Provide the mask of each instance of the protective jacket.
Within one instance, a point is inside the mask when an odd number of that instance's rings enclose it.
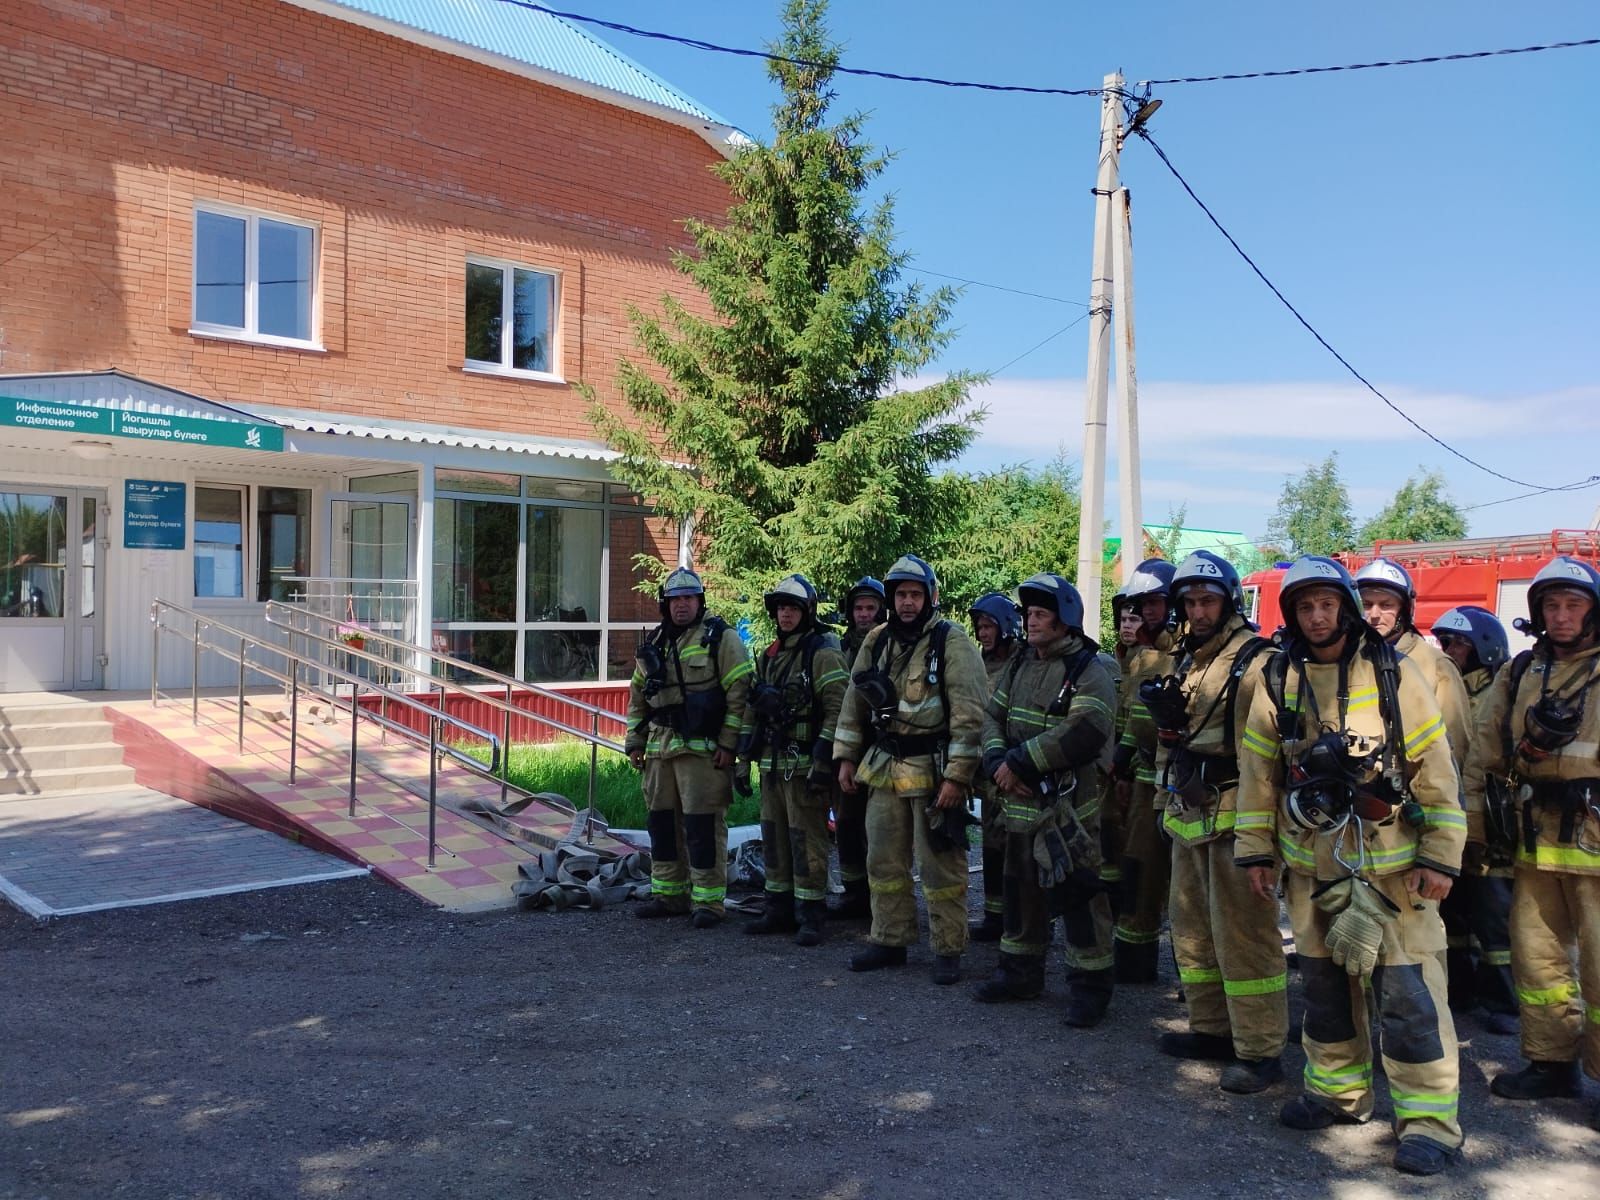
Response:
[[[944,780],[969,788],[975,778],[980,758],[983,708],[987,697],[987,678],[979,648],[961,627],[930,612],[908,637],[898,636],[892,624],[881,625],[869,632],[852,667],[852,678],[876,665],[887,674],[896,701],[883,726],[875,729],[868,706],[854,681],[844,695],[833,748],[833,758],[859,763],[856,778],[864,787],[889,789],[899,794],[932,794]],[[944,625],[942,654],[933,656],[933,634],[937,626]]]
[[[1156,781],[1155,766],[1157,731],[1148,711],[1138,697],[1139,685],[1147,679],[1171,673],[1173,663],[1172,651],[1176,640],[1171,632],[1163,630],[1150,645],[1139,648],[1125,660],[1117,703],[1121,727],[1119,761],[1131,761],[1132,777],[1136,782],[1154,785]]]
[[[1297,647],[1283,652],[1282,728],[1273,682],[1276,665],[1258,680],[1240,745],[1240,784],[1237,800],[1235,863],[1240,866],[1273,865],[1280,859],[1291,871],[1323,880],[1345,878],[1353,867],[1369,878],[1423,866],[1454,876],[1460,871],[1467,824],[1459,799],[1459,780],[1452,762],[1439,706],[1418,665],[1397,655],[1397,712],[1390,714],[1400,744],[1391,744],[1380,696],[1379,675],[1375,660],[1382,650],[1353,635],[1340,661],[1323,664],[1299,655]],[[1320,734],[1330,730],[1358,736],[1373,752],[1370,763],[1351,782],[1368,795],[1382,795],[1382,751],[1395,755],[1410,796],[1420,805],[1420,826],[1405,821],[1398,801],[1381,819],[1352,819],[1341,830],[1326,833],[1302,829],[1292,821],[1286,805],[1287,767],[1307,765],[1308,752]]]
[[[775,639],[755,661],[755,677],[739,738],[740,752],[764,770],[790,773],[808,770],[813,761],[830,765],[836,724],[848,681],[846,664],[836,636],[824,630],[802,629]]]
[[[1518,866],[1584,875],[1600,874],[1600,647],[1594,647],[1562,663],[1535,647],[1524,666],[1516,660],[1501,667],[1486,696],[1466,770],[1464,787],[1474,842],[1483,840],[1483,814],[1488,776],[1508,781],[1514,802]],[[1582,714],[1572,741],[1533,763],[1517,751],[1529,710],[1545,696],[1572,699],[1582,693]]]
[[[1458,668],[1444,652],[1414,630],[1407,630],[1393,644],[1396,650],[1411,660],[1421,669],[1424,680],[1432,690],[1441,710],[1453,760],[1459,773],[1464,767],[1472,731],[1472,705]]]
[[[681,631],[666,623],[658,627],[646,638],[655,655],[641,654],[631,678],[625,744],[628,753],[644,750],[649,757],[669,758],[685,754],[711,755],[716,748],[734,752],[744,717],[754,668],[748,652],[738,635],[717,618],[703,615]],[[659,665],[653,672],[645,665],[650,657],[658,658]]]
[[[1097,655],[1075,634],[1057,641],[1027,648],[999,680],[983,717],[984,775],[990,779],[1003,763],[1025,783],[1037,789],[1042,778],[1053,777],[1052,794],[1059,795],[1074,785],[1073,806],[1085,820],[1098,812],[1099,791],[1096,768],[1102,748],[1110,741],[1114,727],[1113,684]],[[1036,821],[1040,806],[1035,800],[1005,795],[1007,827],[1027,827]]]
[[[1177,786],[1179,778],[1198,771],[1200,786],[1183,793],[1167,790],[1159,794],[1166,804],[1164,827],[1177,841],[1190,845],[1206,842],[1233,831],[1239,772],[1237,743],[1247,720],[1264,656],[1259,650],[1246,655],[1242,675],[1235,681],[1235,668],[1244,650],[1260,640],[1243,617],[1235,615],[1215,635],[1193,651],[1181,650],[1175,658],[1173,670],[1185,695],[1187,724],[1178,749],[1159,743],[1155,766],[1156,778],[1169,789]]]

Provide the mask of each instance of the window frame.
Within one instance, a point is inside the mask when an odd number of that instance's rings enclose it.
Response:
[[[195,202],[191,238],[191,320],[188,332],[193,336],[224,339],[285,348],[324,352],[321,340],[321,229],[317,222],[266,211],[209,200]],[[262,220],[307,230],[311,233],[310,326],[310,337],[303,339],[260,332],[259,327],[259,227]],[[245,236],[244,325],[240,327],[199,320],[199,238],[200,218],[203,214],[242,220],[246,223]]]
[[[463,370],[469,373],[556,383],[567,382],[561,371],[561,307],[563,272],[559,269],[480,254],[467,254],[464,259],[460,294],[463,300],[461,336]],[[530,370],[509,365],[515,339],[505,336],[505,331],[514,329],[514,273],[517,269],[548,276],[552,281],[549,320],[550,369],[546,371]],[[497,363],[467,357],[465,344],[467,271],[474,266],[493,268],[502,271],[501,322],[502,333],[501,360]]]
[[[307,563],[315,565],[318,545],[319,488],[308,482],[238,482],[202,478],[193,480],[190,486],[194,505],[198,504],[198,493],[201,488],[240,493],[243,507],[241,561],[241,595],[203,596],[194,591],[194,563],[199,544],[197,514],[191,509],[190,564],[190,593],[197,607],[237,610],[260,610],[270,601],[259,598],[261,503],[261,492],[271,489],[299,491],[308,493],[307,534]]]
[[[254,590],[251,572],[252,559],[251,544],[254,533],[254,522],[251,515],[251,485],[245,484],[196,480],[193,486],[193,507],[190,561],[191,565],[191,594],[195,601],[210,604],[237,605],[249,602]],[[199,533],[199,492],[203,489],[236,494],[239,498],[240,532],[239,553],[239,594],[201,594],[198,590],[198,573],[196,569],[202,542]]]

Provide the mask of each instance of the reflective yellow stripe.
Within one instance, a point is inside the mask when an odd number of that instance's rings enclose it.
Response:
[[[1026,943],[1003,937],[1000,943],[1000,953],[1031,957],[1044,957],[1046,953],[1046,945],[1042,943]]]
[[[734,682],[743,677],[753,673],[754,668],[752,661],[747,658],[738,663],[722,676],[722,684],[725,689]]]
[[[825,891],[817,889],[795,887],[795,898],[800,901],[820,901],[825,899],[827,894]]]
[[[1510,966],[1510,950],[1486,950],[1481,953],[1482,962],[1489,965],[1500,966]]]
[[[1274,814],[1258,812],[1236,813],[1236,828],[1240,830],[1264,828],[1271,828],[1274,822]]]
[[[929,902],[958,898],[964,895],[966,891],[965,882],[938,888],[931,888],[924,887],[924,898]]]
[[[1530,1006],[1541,1007],[1563,1005],[1568,1003],[1579,995],[1578,985],[1573,981],[1552,988],[1540,989],[1533,989],[1518,987],[1516,991],[1519,1001]]]
[[[1224,980],[1224,993],[1229,996],[1250,996],[1267,995],[1286,990],[1288,976],[1284,973],[1276,976],[1258,979],[1236,980]]]
[[[1179,973],[1180,981],[1185,984],[1221,983],[1223,978],[1220,968],[1203,969],[1199,968],[1189,969],[1180,968]]]
[[[1436,717],[1407,735],[1405,746],[1407,757],[1413,757],[1444,735],[1445,730],[1442,717]]]
[[[1448,828],[1457,827],[1465,829],[1467,825],[1466,815],[1459,811],[1434,809],[1424,809],[1424,822],[1427,827],[1440,828]]]
[[[1159,932],[1150,932],[1129,930],[1119,925],[1114,929],[1114,936],[1116,940],[1129,944],[1139,945],[1153,943],[1159,940]]]
[[[679,896],[686,895],[689,890],[688,882],[659,879],[652,879],[651,891],[653,896]]]
[[[1374,1070],[1370,1062],[1335,1071],[1318,1070],[1309,1060],[1305,1066],[1303,1078],[1306,1090],[1337,1098],[1350,1092],[1364,1092],[1370,1089]]]
[[[872,892],[886,894],[895,894],[908,892],[910,888],[910,879],[903,878],[884,880],[869,878],[869,887]]]
[[[726,893],[726,887],[710,887],[694,886],[691,890],[691,897],[693,901],[707,903],[724,900]]]
[[[1458,1110],[1459,1093],[1435,1094],[1406,1094],[1391,1089],[1395,1115],[1400,1120],[1414,1120],[1431,1118],[1444,1119],[1455,1119]]]
[[[1585,1005],[1585,1015],[1588,1022],[1595,1024],[1600,1025],[1600,1006],[1594,1005]]]
[[[1600,872],[1600,854],[1590,853],[1576,847],[1552,846],[1540,843],[1536,846],[1534,854],[1530,856],[1523,847],[1518,850],[1518,862],[1547,867],[1578,867]]]
[[[1112,969],[1113,964],[1113,958],[1111,954],[1099,954],[1091,956],[1077,951],[1069,944],[1066,948],[1063,956],[1068,967],[1085,971],[1099,971]]]
[[[1243,747],[1263,758],[1271,760],[1278,756],[1278,745],[1249,729],[1245,729],[1241,741]]]
[[[1280,832],[1278,840],[1279,851],[1286,864],[1297,866],[1310,870],[1315,868],[1316,860],[1314,852],[1309,852],[1302,848],[1300,844],[1289,839],[1284,833]]]
[[[1204,818],[1198,821],[1185,822],[1178,819],[1174,814],[1168,813],[1164,815],[1164,828],[1174,836],[1185,839],[1191,839],[1204,836],[1210,833],[1219,833],[1233,830],[1235,826],[1236,814],[1231,811],[1217,814],[1215,821],[1209,824]]]

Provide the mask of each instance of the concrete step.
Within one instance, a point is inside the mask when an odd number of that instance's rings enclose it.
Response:
[[[55,704],[0,705],[0,726],[64,724],[103,719],[104,706],[98,703],[64,702]]]
[[[81,717],[74,713],[72,719],[52,723],[0,724],[0,752],[11,749],[94,743],[112,740],[110,723],[97,716],[91,718]]]
[[[36,771],[76,766],[83,767],[119,764],[123,762],[123,748],[108,737],[98,741],[52,745],[27,744],[20,748],[0,748],[0,770]]]
[[[0,797],[25,795],[48,794],[69,790],[126,786],[135,783],[134,769],[119,763],[91,766],[73,766],[31,770],[8,769],[0,773]]]

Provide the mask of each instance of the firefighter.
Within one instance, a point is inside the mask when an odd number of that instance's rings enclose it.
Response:
[[[969,926],[969,935],[972,941],[993,942],[1000,940],[1003,930],[1003,891],[1005,840],[1002,800],[989,781],[979,778],[976,788],[981,798],[982,842],[983,918]],[[1007,595],[992,591],[979,598],[970,609],[974,635],[981,651],[987,676],[988,693],[992,693],[996,681],[1021,645],[1022,621],[1019,608]]]
[[[706,613],[704,584],[694,571],[680,567],[669,574],[658,595],[662,622],[641,642],[631,682],[624,749],[635,768],[642,771],[652,858],[652,898],[634,910],[640,918],[657,918],[690,913],[696,929],[714,928],[723,920],[726,889],[726,811],[731,799],[731,773],[753,671],[748,650],[724,620]]]
[[[1265,900],[1251,892],[1246,875],[1234,866],[1235,802],[1239,777],[1237,742],[1249,712],[1264,653],[1272,648],[1243,616],[1244,598],[1237,571],[1225,560],[1203,549],[1190,554],[1178,567],[1169,589],[1183,624],[1171,674],[1147,679],[1140,697],[1157,731],[1156,787],[1164,805],[1164,829],[1174,840],[1169,908],[1172,944],[1189,1011],[1189,1032],[1162,1034],[1159,1049],[1172,1056],[1224,1061],[1220,1088],[1234,1094],[1256,1093],[1282,1080],[1281,1054],[1288,1038],[1287,977],[1275,896]]]
[[[825,919],[830,848],[826,818],[833,785],[832,748],[835,725],[849,675],[837,638],[817,623],[817,591],[803,575],[793,574],[764,595],[764,602],[778,635],[758,658],[739,746],[740,760],[758,763],[761,773],[761,820],[766,899],[763,915],[743,928],[750,934],[794,932],[796,944],[809,947],[821,944]]]
[[[1518,1005],[1510,967],[1509,919],[1513,873],[1513,844],[1501,838],[1490,853],[1478,842],[1470,842],[1462,873],[1441,908],[1448,936],[1447,966],[1451,1007],[1460,1012],[1482,1005],[1484,1025],[1493,1033],[1507,1035],[1518,1033]],[[1487,609],[1467,604],[1447,611],[1434,622],[1431,631],[1460,672],[1472,707],[1472,728],[1476,731],[1488,706],[1493,679],[1509,657],[1508,637],[1499,619]]]
[[[847,794],[834,785],[833,805],[842,895],[829,899],[828,916],[836,920],[870,920],[871,908],[867,871],[866,789]],[[864,576],[845,595],[847,630],[843,639],[844,658],[848,669],[853,665],[868,634],[887,619],[886,593],[883,584],[873,576]]]
[[[1448,1009],[1443,965],[1444,931],[1437,907],[1459,871],[1467,827],[1441,711],[1421,671],[1364,622],[1360,594],[1346,569],[1332,559],[1305,555],[1287,569],[1280,594],[1285,648],[1263,666],[1241,741],[1234,858],[1262,903],[1274,902],[1282,869],[1306,1001],[1302,1042],[1306,1057],[1303,1094],[1282,1107],[1279,1120],[1291,1129],[1312,1130],[1368,1120],[1375,1102],[1367,987],[1379,1011],[1380,1045],[1400,1140],[1392,1164],[1402,1172],[1428,1175],[1442,1170],[1459,1154],[1459,1050]]]
[[[1536,639],[1494,679],[1474,743],[1465,784],[1475,840],[1515,838],[1516,856],[1510,920],[1513,977],[1520,1005],[1521,1049],[1529,1065],[1495,1077],[1490,1091],[1509,1100],[1581,1096],[1581,1072],[1600,1079],[1600,760],[1600,571],[1583,560],[1560,555],[1539,570],[1528,590],[1528,619],[1522,627]],[[1600,1129],[1599,1106],[1589,1118]],[[1576,977],[1570,955],[1576,947]]]
[[[1117,710],[1122,730],[1111,770],[1118,799],[1117,812],[1122,828],[1114,954],[1117,982],[1134,984],[1153,983],[1157,981],[1160,931],[1170,883],[1171,845],[1161,826],[1155,774],[1156,731],[1137,693],[1146,679],[1170,673],[1175,642],[1169,588],[1175,567],[1161,559],[1151,559],[1139,564],[1123,589],[1126,607],[1140,614],[1139,649],[1125,659]]]
[[[872,913],[871,944],[850,960],[851,971],[870,971],[906,962],[906,948],[917,940],[917,914],[912,890],[914,861],[920,872],[935,957],[934,982],[947,985],[958,981],[967,937],[967,802],[979,762],[986,680],[980,651],[962,628],[938,616],[938,581],[933,569],[921,558],[907,554],[898,559],[883,579],[891,589],[891,614],[884,626],[869,632],[854,663],[833,746],[841,790],[848,794],[870,788],[867,805],[868,871]]]
[[[1087,1029],[1103,1020],[1113,994],[1110,905],[1100,879],[1098,762],[1114,730],[1114,688],[1094,643],[1083,634],[1083,604],[1074,586],[1058,575],[1038,574],[1019,588],[1027,625],[1028,645],[999,676],[984,721],[984,772],[1004,798],[1006,835],[1004,932],[995,974],[975,990],[975,999],[987,1002],[1033,999],[1041,995],[1054,915],[1062,915],[1065,929],[1068,1000],[1065,1023]]]
[[[1421,635],[1415,624],[1416,590],[1408,572],[1393,560],[1380,557],[1362,567],[1355,576],[1367,622],[1399,653],[1415,661],[1433,691],[1444,717],[1447,737],[1458,774],[1463,767],[1472,729],[1471,705],[1458,669],[1445,653]]]

